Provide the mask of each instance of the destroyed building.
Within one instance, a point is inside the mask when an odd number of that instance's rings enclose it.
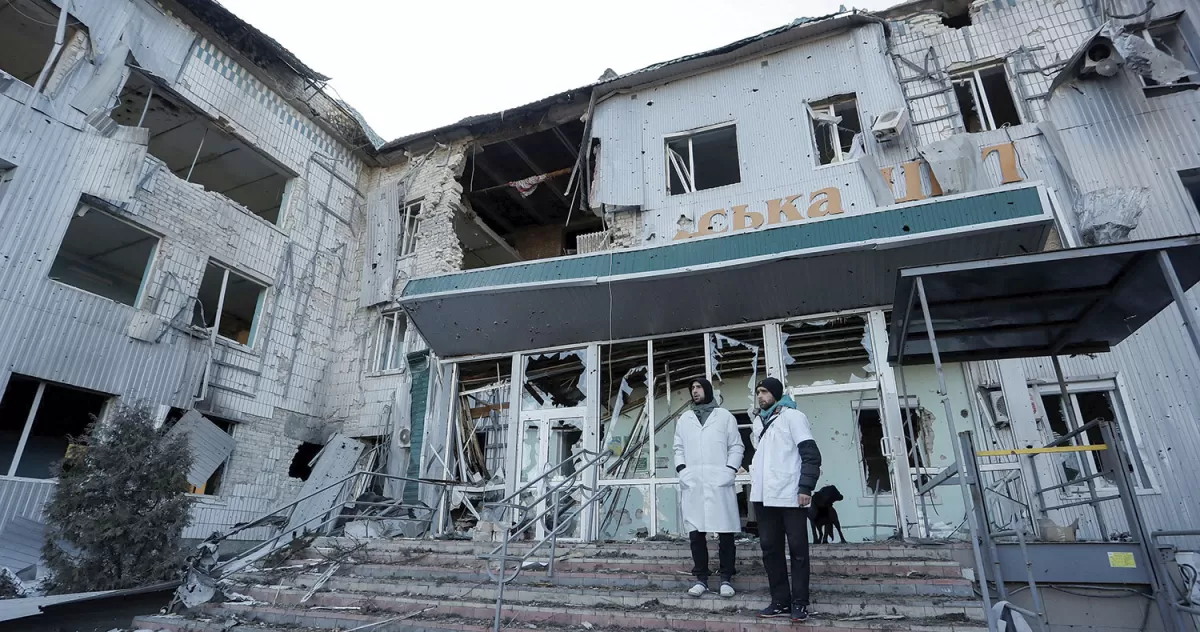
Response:
[[[1066,435],[1074,447],[1105,443],[1093,419],[1111,423],[1120,445],[1023,462],[986,456],[989,486],[1032,505],[1029,476],[1059,487],[1037,496],[1054,524],[1078,523],[1079,540],[1121,540],[1131,528],[1116,502],[1094,508],[1073,502],[1117,491],[1113,463],[1127,469],[1145,522],[1156,530],[1195,529],[1200,522],[1195,483],[1200,477],[1200,367],[1181,313],[1166,309],[1111,352],[946,363],[944,397],[934,367],[893,365],[896,275],[902,268],[1200,234],[1200,10],[1186,0],[918,0],[881,12],[849,11],[795,22],[719,48],[617,75],[519,107],[384,143],[350,106],[329,96],[321,74],[210,0],[121,1],[14,0],[0,9],[0,535],[38,532],[41,506],[54,489],[49,468],[90,419],[120,402],[149,404],[196,448],[194,539],[249,521],[361,468],[424,481],[376,490],[430,508],[425,535],[472,534],[501,525],[485,507],[551,472],[550,481],[582,473],[556,466],[572,456],[606,455],[585,477],[605,498],[578,514],[566,535],[583,540],[683,536],[672,447],[675,416],[686,406],[689,379],[709,376],[748,437],[753,384],[777,375],[810,419],[827,461],[822,476],[846,495],[838,511],[851,541],[960,536],[968,507],[954,487],[923,488],[955,460],[956,431],[971,430],[980,449],[1039,447]],[[755,522],[742,475],[737,484],[746,527]],[[1076,297],[1100,302],[1111,288],[1089,288]],[[233,536],[252,541],[270,532],[263,526]],[[585,503],[587,490],[578,486],[565,503]],[[541,538],[555,526],[539,521],[529,537]]]

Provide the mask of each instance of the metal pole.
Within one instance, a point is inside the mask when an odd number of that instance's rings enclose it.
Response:
[[[1200,356],[1200,322],[1191,307],[1191,303],[1186,296],[1167,252],[1161,249],[1157,254],[1161,270],[1184,322],[1196,353]]]
[[[1021,524],[1016,531],[1018,542],[1026,568],[1027,582],[1031,592],[1031,596],[1039,623],[1042,632],[1047,632],[1048,626],[1048,620],[1038,587],[1032,569],[1032,562],[1030,559],[1026,545],[1025,534],[1025,525]]]
[[[1074,404],[1069,394],[1059,358],[1057,355],[1052,355],[1052,361],[1058,383],[1061,400],[1061,407],[1066,409],[1071,429],[1075,430],[1081,427],[1081,421],[1076,417]],[[1092,505],[1100,529],[1102,541],[1108,541],[1109,531],[1103,513],[1098,504]],[[1091,502],[1096,504],[1098,500],[1094,479],[1089,477],[1086,481]],[[1082,459],[1090,458],[1085,455],[1081,456],[1077,454],[1075,458],[1080,460],[1081,474],[1086,471],[1082,468]],[[1041,490],[1040,483],[1035,489]],[[1035,492],[1041,497],[1042,491]]]
[[[154,94],[154,86],[153,83],[150,87],[147,97],[145,105],[138,120],[137,127],[141,127],[147,114],[149,108]]]
[[[976,521],[974,499],[970,492],[966,478],[966,456],[959,442],[953,442],[956,453],[956,458],[959,464],[959,485],[967,511],[967,517],[971,533],[972,544],[984,608],[987,618],[989,632],[997,632],[997,626],[991,611],[991,598],[987,584],[980,543],[980,528],[986,529],[988,525],[978,525]],[[917,276],[916,287],[922,310],[931,351],[938,379],[939,393],[942,399],[947,422],[952,433],[954,434],[953,412],[950,405],[944,372],[937,344],[930,312],[922,277]],[[972,453],[971,458],[976,458]]]
[[[553,513],[554,519],[550,545],[550,555],[547,576],[553,578],[554,574],[556,553],[557,538],[559,530],[561,517],[560,506],[561,489],[555,489],[553,493]]]
[[[508,559],[508,545],[511,538],[511,528],[505,529],[505,534],[501,549],[500,568],[497,575],[498,579],[497,594],[493,630],[493,632],[499,632],[502,628],[502,609],[506,579],[506,570]],[[501,516],[506,517],[510,509],[506,506],[501,512]],[[519,564],[517,571],[520,570]]]
[[[42,399],[47,383],[39,381],[35,396],[27,416],[26,422],[23,428],[22,433],[12,458],[8,472],[8,476],[13,477],[17,476],[17,471],[22,453],[26,445]]]
[[[187,175],[185,181],[189,182],[193,171],[205,143],[208,132],[208,128],[206,125],[204,133],[192,161]]]

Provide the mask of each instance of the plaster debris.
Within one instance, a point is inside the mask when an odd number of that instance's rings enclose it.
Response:
[[[1116,243],[1126,240],[1131,232],[1137,227],[1140,217],[1151,206],[1151,192],[1149,188],[1136,186],[1132,187],[1119,187],[1115,186],[1084,193],[1077,201],[1074,211],[1084,245],[1100,245]]]

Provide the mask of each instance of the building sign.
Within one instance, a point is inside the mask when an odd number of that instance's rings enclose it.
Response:
[[[698,221],[696,232],[680,230],[672,240],[677,240],[760,228],[765,225],[770,226],[843,214],[842,195],[839,187],[827,187],[808,194],[800,194],[766,201],[764,210],[751,210],[749,205],[736,205],[729,209],[718,209],[706,212]],[[905,203],[943,195],[942,189],[931,169],[929,173],[930,190],[927,195],[921,179],[923,160],[915,160],[898,165],[904,182],[905,197],[895,199],[895,203]],[[1017,166],[1015,145],[1010,142],[981,148],[981,158],[986,161],[994,153],[999,161],[1002,185],[1023,181]],[[894,186],[896,166],[881,168],[881,173],[890,186]]]

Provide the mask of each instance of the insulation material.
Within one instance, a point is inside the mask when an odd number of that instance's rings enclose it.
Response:
[[[366,446],[360,441],[336,433],[326,444],[318,456],[310,475],[297,495],[299,497],[312,496],[298,503],[294,509],[283,532],[290,533],[300,530],[315,530],[321,523],[320,517],[329,512],[338,501],[342,490],[336,487],[315,493],[346,477],[353,472]]]
[[[203,486],[212,475],[231,454],[235,444],[234,438],[195,410],[189,410],[167,433],[166,437],[175,440],[182,439],[188,442],[194,460],[187,477],[189,483],[197,488]]]
[[[365,243],[366,249],[363,261],[363,274],[360,307],[368,307],[391,300],[392,296],[392,286],[395,276],[397,253],[397,237],[400,233],[396,224],[400,210],[398,184],[384,185],[371,193],[367,203],[367,217]]]
[[[945,195],[977,190],[978,176],[980,164],[980,151],[972,136],[967,134],[959,134],[950,138],[920,147],[919,152],[926,161]]]
[[[1143,187],[1110,187],[1082,194],[1074,208],[1076,218],[1084,244],[1088,246],[1110,244],[1126,240],[1151,202],[1150,189]]]
[[[122,42],[118,42],[116,46],[107,52],[99,68],[84,87],[71,101],[70,105],[84,114],[90,114],[102,109],[104,118],[108,119],[108,111],[116,102],[117,97],[126,76],[126,60],[131,49]]]
[[[1114,47],[1124,60],[1127,69],[1149,78],[1160,84],[1168,84],[1176,82],[1195,73],[1187,69],[1181,61],[1162,51],[1142,37],[1122,32],[1113,39]]]

